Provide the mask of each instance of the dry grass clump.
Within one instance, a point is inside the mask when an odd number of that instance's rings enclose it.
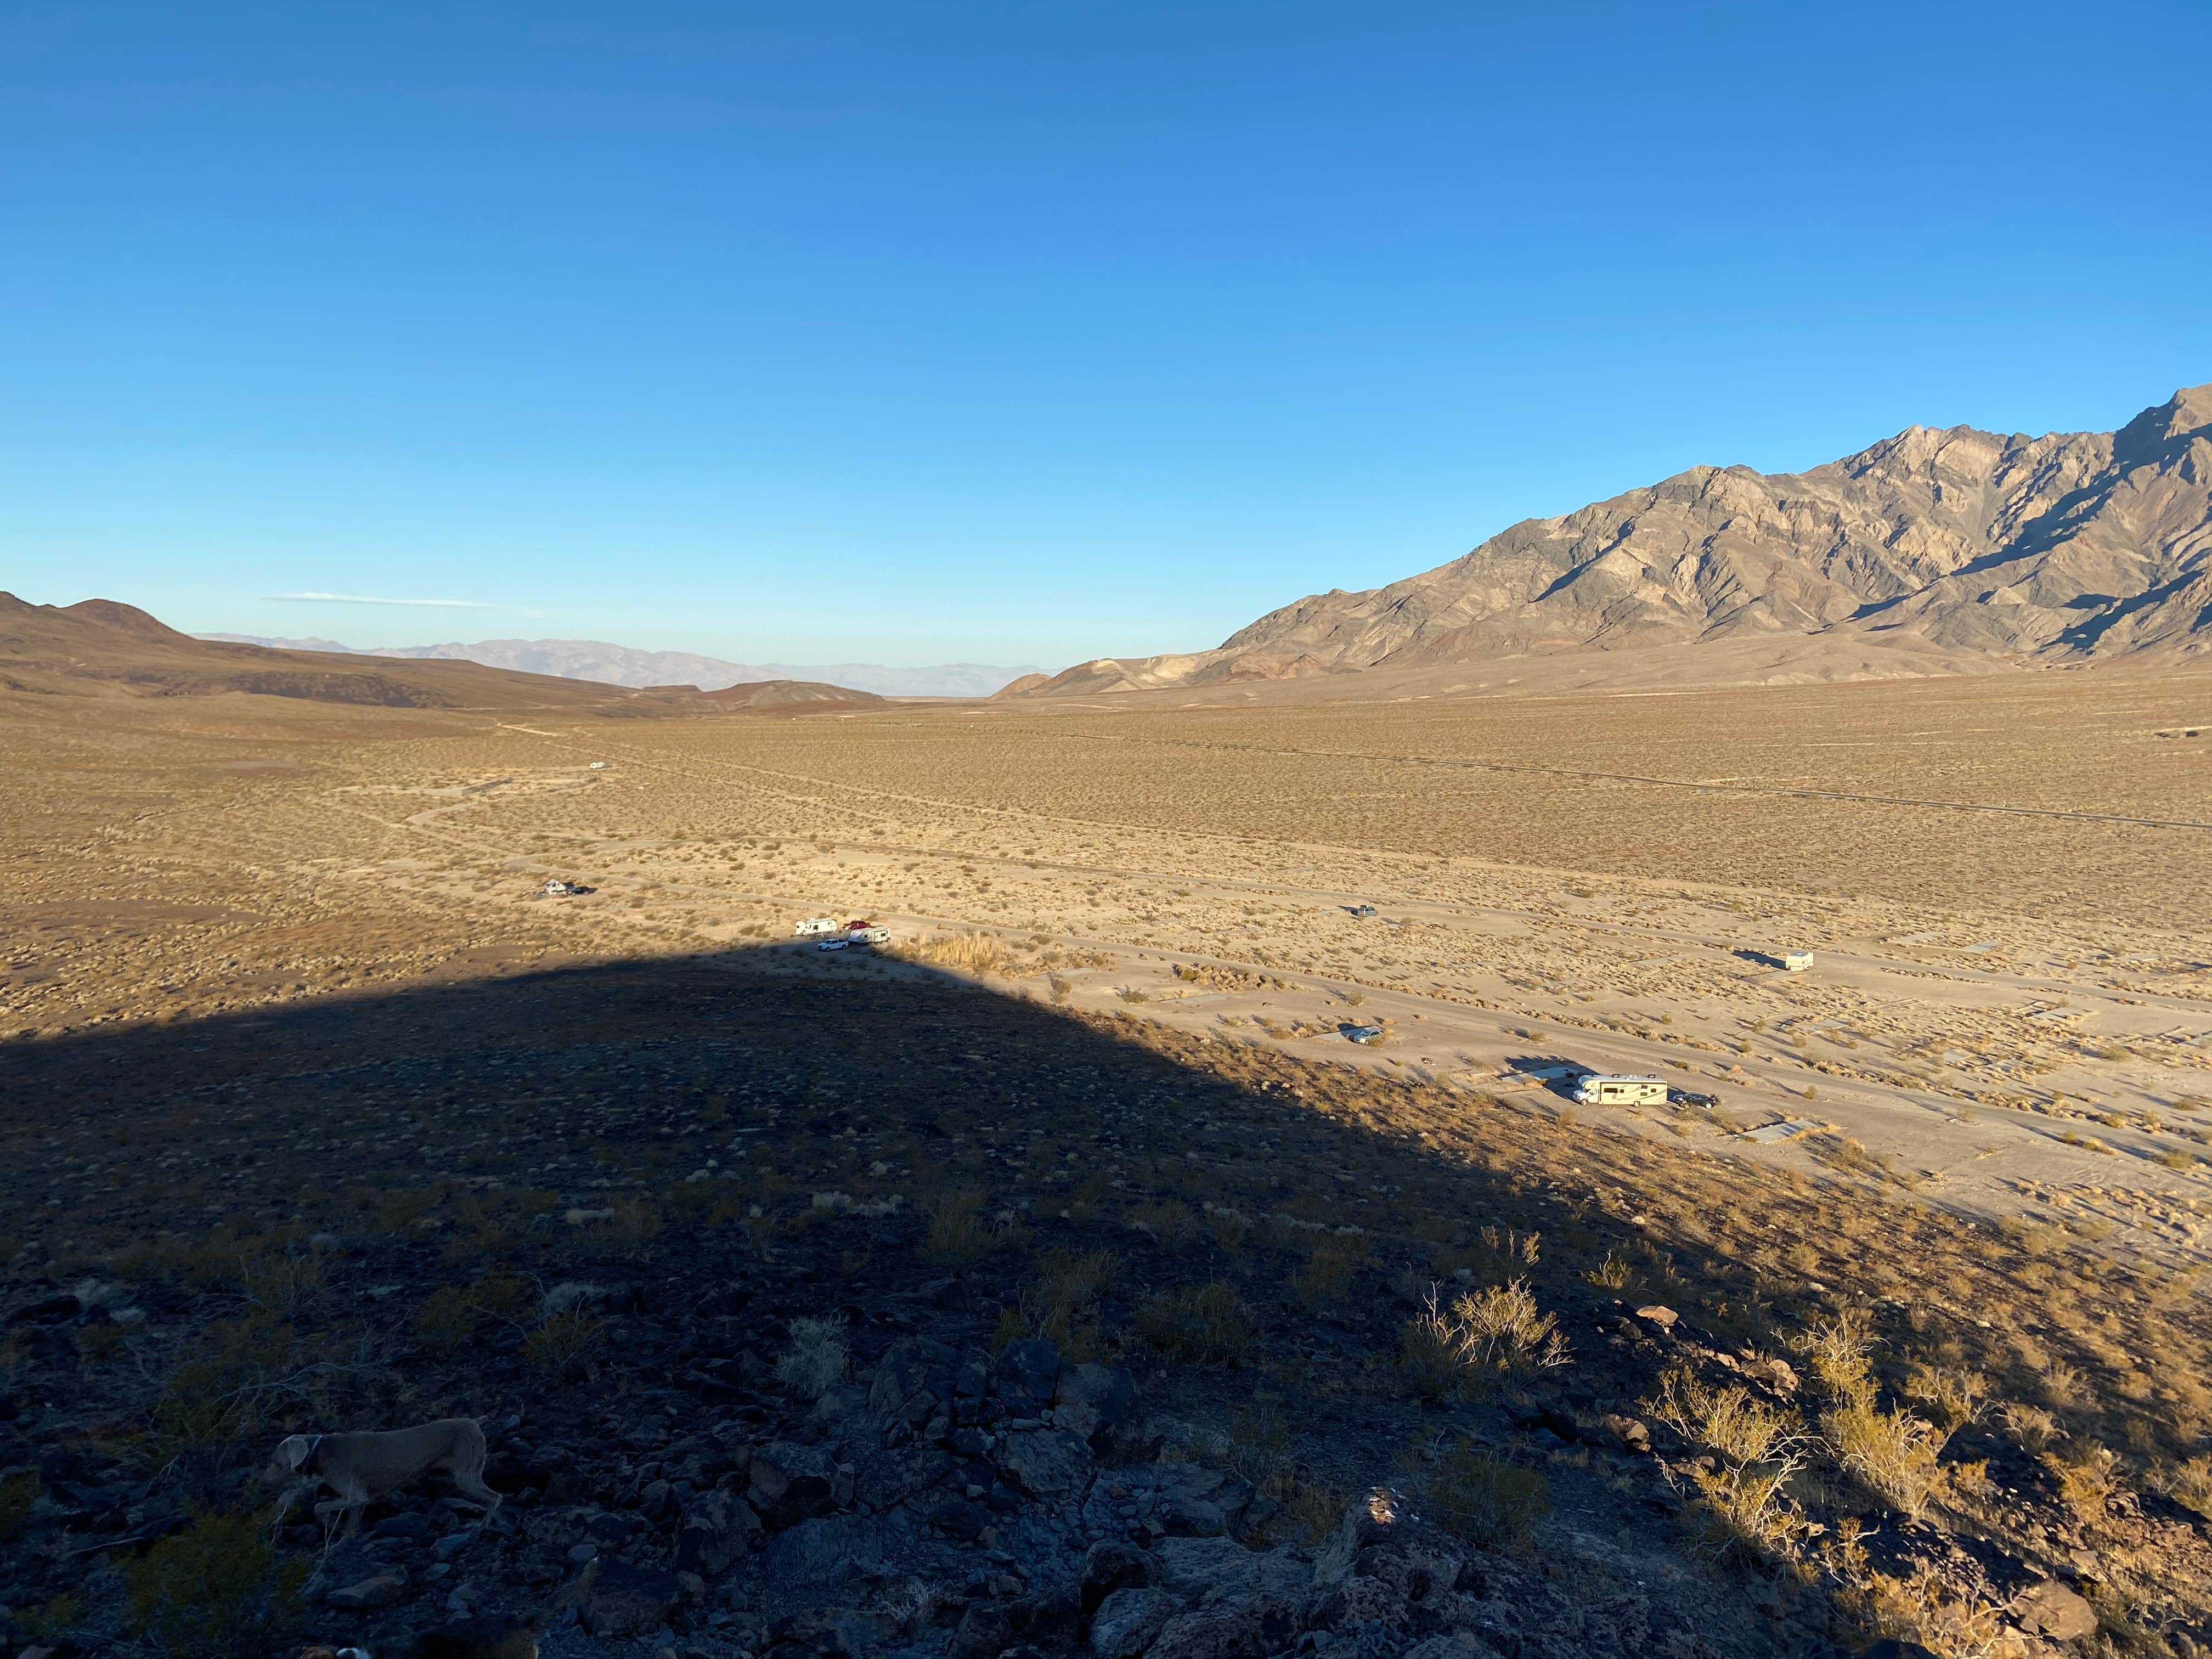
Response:
[[[1318,1241],[1294,1286],[1298,1303],[1309,1310],[1340,1304],[1348,1295],[1357,1270],[1370,1260],[1370,1243],[1363,1234],[1328,1236]]]
[[[1419,1313],[1401,1329],[1400,1363],[1418,1394],[1425,1400],[1457,1400],[1479,1395],[1500,1376],[1522,1375],[1571,1363],[1571,1356],[1554,1316],[1540,1310],[1525,1277],[1460,1295],[1445,1306],[1432,1286]]]
[[[1549,1486],[1539,1470],[1481,1450],[1470,1440],[1462,1439],[1437,1460],[1422,1481],[1422,1495],[1427,1512],[1438,1526],[1484,1550],[1516,1553],[1527,1547],[1536,1524],[1551,1512]]]
[[[1025,1338],[1042,1338],[1053,1341],[1065,1358],[1082,1363],[1103,1357],[1103,1299],[1121,1279],[1121,1259],[1108,1249],[1081,1251],[1055,1249],[1040,1252],[1032,1263],[1016,1305],[1003,1311],[994,1337],[999,1345]]]
[[[963,971],[977,975],[1006,976],[1021,969],[1017,957],[997,936],[978,931],[904,943],[892,947],[892,953],[907,961]]]
[[[576,1310],[554,1315],[525,1340],[522,1352],[526,1363],[551,1378],[563,1382],[581,1380],[586,1372],[590,1358],[607,1340],[604,1323],[590,1312]]]
[[[1173,1256],[1185,1254],[1196,1243],[1201,1231],[1198,1217],[1188,1204],[1172,1200],[1139,1208],[1130,1215],[1130,1225],[1149,1234],[1164,1254]]]
[[[945,1194],[929,1206],[930,1222],[924,1246],[933,1259],[959,1270],[970,1267],[990,1251],[995,1241],[984,1213],[984,1196],[975,1190],[962,1188]]]
[[[1135,1322],[1138,1336],[1164,1357],[1201,1366],[1237,1366],[1249,1358],[1259,1339],[1260,1325],[1233,1285],[1216,1280],[1200,1286],[1178,1289],[1152,1297],[1138,1309]]]
[[[778,1379],[803,1398],[817,1401],[845,1377],[850,1362],[845,1323],[842,1319],[801,1316],[790,1322],[790,1344],[774,1367]]]

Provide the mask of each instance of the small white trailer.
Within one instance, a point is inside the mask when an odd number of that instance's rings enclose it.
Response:
[[[1812,953],[1807,951],[1787,951],[1781,955],[1781,963],[1785,971],[1795,973],[1808,970],[1813,966],[1814,959]]]
[[[873,945],[887,943],[890,937],[890,929],[878,926],[848,928],[845,936],[848,942],[852,944]]]
[[[794,936],[801,938],[836,934],[842,931],[841,925],[833,916],[821,916],[800,921],[794,927]]]
[[[1656,1076],[1636,1074],[1603,1074],[1592,1073],[1581,1077],[1571,1097],[1577,1103],[1617,1105],[1664,1105],[1668,1103],[1668,1086],[1664,1079]]]

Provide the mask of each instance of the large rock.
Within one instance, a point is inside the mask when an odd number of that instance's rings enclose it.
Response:
[[[395,1568],[366,1577],[329,1592],[325,1599],[328,1607],[348,1611],[373,1610],[392,1606],[405,1596],[408,1587],[407,1574]]]
[[[580,1609],[582,1622],[593,1635],[601,1637],[642,1635],[664,1625],[682,1598],[682,1586],[674,1573],[630,1565],[616,1559],[603,1561]]]
[[[1255,1553],[1230,1537],[1167,1537],[1158,1540],[1153,1552],[1160,1565],[1160,1585],[1176,1595],[1194,1601],[1229,1599],[1302,1589],[1313,1581],[1313,1568],[1290,1548]]]
[[[1158,1556],[1131,1543],[1108,1539],[1093,1543],[1086,1553],[1081,1582],[1083,1609],[1093,1613],[1107,1597],[1121,1589],[1158,1586],[1164,1571]]]
[[[1095,1472],[1095,1462],[1085,1440],[1070,1431],[1055,1428],[1015,1431],[1004,1434],[992,1450],[992,1461],[1018,1489],[1032,1498],[1050,1501],[1079,1496],[1088,1486]]]
[[[716,1490],[698,1495],[687,1505],[677,1539],[674,1564],[677,1571],[693,1571],[711,1578],[726,1571],[750,1549],[763,1528],[755,1511],[729,1492]]]
[[[1090,1364],[1061,1366],[1058,1375],[1053,1401],[1055,1424],[1083,1437],[1099,1456],[1124,1458],[1139,1455],[1142,1437],[1142,1410],[1133,1380],[1127,1369]]]
[[[1146,1650],[1149,1659],[1262,1659],[1287,1647],[1298,1625],[1297,1599],[1294,1593],[1279,1591],[1213,1601],[1170,1618]]]
[[[867,1401],[869,1410],[879,1417],[894,1418],[904,1416],[909,1402],[925,1392],[935,1392],[933,1379],[944,1381],[949,1390],[949,1379],[959,1363],[957,1352],[945,1344],[927,1338],[904,1338],[893,1344],[877,1364]]]
[[[902,1510],[868,1518],[848,1514],[807,1520],[767,1539],[762,1554],[762,1571],[771,1584],[791,1589],[829,1586],[854,1576],[888,1573],[893,1561],[913,1541],[913,1524]]]
[[[855,1476],[854,1490],[854,1500],[877,1510],[887,1510],[933,1486],[954,1469],[954,1460],[945,1452],[927,1445],[909,1445],[873,1454],[860,1462]]]
[[[777,1531],[828,1512],[851,1499],[851,1478],[842,1474],[827,1449],[779,1441],[756,1451],[749,1469],[747,1498],[768,1528]]]
[[[1334,1631],[1372,1624],[1397,1633],[1407,1630],[1413,1621],[1413,1607],[1406,1595],[1395,1585],[1380,1577],[1352,1576],[1328,1587],[1318,1588],[1307,1609],[1306,1622],[1313,1627]]]
[[[1012,1625],[1002,1606],[980,1601],[969,1607],[954,1629],[948,1649],[952,1659],[992,1659],[1015,1643]]]
[[[2028,1588],[2014,1599],[2010,1609],[2023,1631],[2054,1641],[2075,1641],[2095,1632],[2099,1624],[2094,1608],[2082,1596],[2055,1580],[2045,1580]]]
[[[1118,1589],[1106,1596],[1093,1615],[1088,1644],[1097,1659],[1136,1659],[1150,1647],[1159,1632],[1181,1609],[1181,1603],[1170,1594],[1154,1586]]]
[[[1042,1338],[1011,1342],[1001,1352],[993,1370],[993,1391],[1012,1416],[1032,1416],[1053,1405],[1061,1363],[1056,1346]]]
[[[1333,1537],[1316,1561],[1313,1578],[1318,1585],[1335,1585],[1356,1576],[1383,1578],[1411,1601],[1419,1602],[1452,1589],[1465,1560],[1464,1553],[1436,1528],[1416,1518],[1403,1496],[1392,1488],[1379,1486],[1350,1507]]]

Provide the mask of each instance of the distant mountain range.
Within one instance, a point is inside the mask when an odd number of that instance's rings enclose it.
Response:
[[[196,635],[200,639],[276,648],[401,659],[464,660],[495,667],[634,688],[690,684],[708,692],[738,684],[777,681],[822,683],[886,696],[986,697],[1015,679],[1038,672],[1031,665],[1001,667],[963,663],[910,668],[854,664],[808,666],[741,664],[692,653],[639,650],[598,641],[507,639],[431,645],[355,647],[325,639],[280,639],[224,633]]]
[[[1742,466],[1699,466],[1559,518],[1524,520],[1448,563],[1376,590],[1314,594],[1263,616],[1212,651],[1135,659],[1102,659],[1005,687],[1010,696],[1215,684],[1710,641],[1801,639],[1845,661],[1885,648],[1902,660],[2067,661],[2212,648],[2212,384],[2184,390],[2113,433],[2001,435],[1969,428],[1911,428],[1864,451],[1802,474],[1765,475]]]
[[[617,719],[690,718],[742,714],[784,718],[849,714],[890,707],[882,697],[848,687],[775,678],[702,691],[690,685],[632,688],[481,664],[471,659],[363,661],[364,653],[277,647],[183,635],[135,607],[97,598],[64,606],[33,605],[0,591],[0,693],[41,697],[194,697],[241,694],[310,702],[422,708],[542,711]]]

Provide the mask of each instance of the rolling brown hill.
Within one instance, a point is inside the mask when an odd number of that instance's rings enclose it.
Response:
[[[558,709],[614,716],[710,715],[737,712],[809,713],[884,702],[870,694],[825,684],[779,680],[705,693],[690,685],[635,689],[493,667],[465,660],[365,659],[357,654],[277,649],[199,639],[173,629],[137,607],[97,598],[66,606],[37,605],[0,592],[0,691],[71,696],[195,696],[238,693],[343,704],[429,708]]]
[[[1263,616],[1209,653],[1085,664],[1022,695],[1121,690],[1473,662],[1523,655],[1791,636],[1832,641],[1847,653],[1893,644],[1925,659],[1933,653],[2057,661],[2212,647],[2212,384],[2183,390],[2116,432],[2003,436],[1969,428],[1912,428],[1856,454],[1797,475],[1703,465],[1559,518],[1523,521],[1444,565],[1374,591],[1314,594]]]

